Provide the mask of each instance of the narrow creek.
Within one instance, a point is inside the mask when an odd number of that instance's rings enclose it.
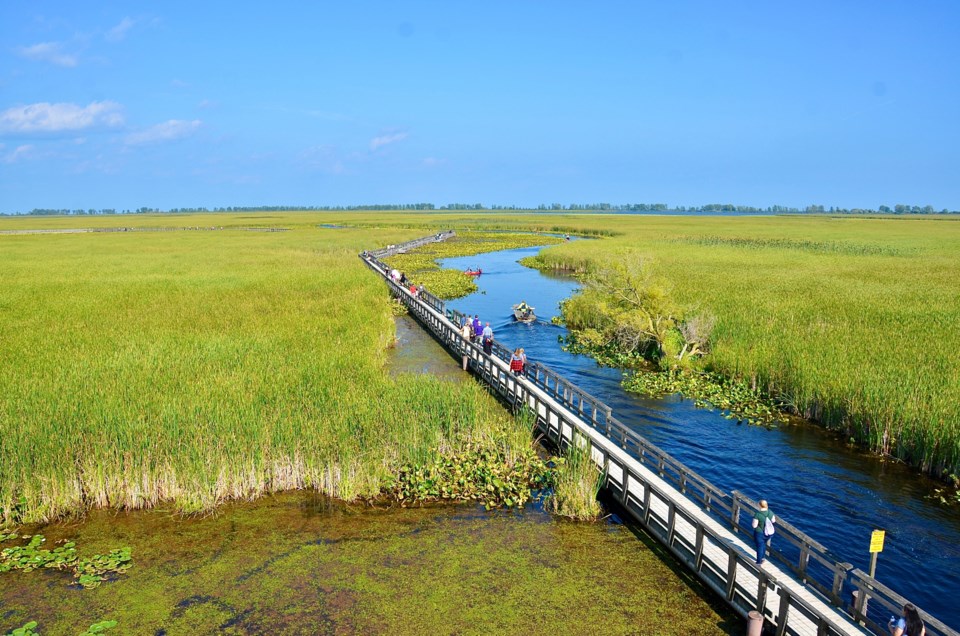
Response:
[[[508,347],[523,347],[529,359],[547,365],[613,408],[618,419],[720,488],[740,491],[753,499],[769,499],[772,510],[823,544],[842,559],[868,572],[870,534],[873,529],[887,530],[886,545],[878,560],[877,578],[952,627],[960,628],[960,567],[960,511],[928,498],[938,484],[904,467],[849,448],[823,429],[807,424],[770,429],[736,424],[716,412],[695,407],[692,401],[671,397],[656,399],[629,394],[620,388],[621,370],[598,367],[591,358],[564,352],[557,339],[567,331],[548,322],[559,313],[558,302],[572,295],[578,284],[569,277],[547,275],[520,265],[518,260],[535,254],[542,248],[525,248],[443,260],[442,266],[455,269],[481,268],[483,273],[476,281],[480,291],[449,303],[453,308],[490,322],[496,338]],[[533,324],[519,324],[512,319],[511,306],[522,300],[535,307],[539,320]]]

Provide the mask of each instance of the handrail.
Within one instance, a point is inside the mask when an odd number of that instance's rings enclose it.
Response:
[[[727,526],[735,533],[752,534],[741,522],[742,512],[748,520],[759,508],[755,502],[738,491],[725,492],[613,417],[613,409],[539,362],[529,364],[525,380],[567,409],[572,415],[655,473],[715,520]],[[778,519],[777,543],[795,547],[795,555],[775,546],[769,552],[770,556],[796,574],[802,584],[839,610],[873,629],[885,632],[867,612],[867,598],[877,601],[871,607],[902,608],[906,599],[834,555],[818,542],[784,520]],[[456,310],[448,309],[443,301],[424,290],[414,295],[389,279],[390,267],[380,259],[454,236],[451,231],[360,254],[365,263],[385,278],[394,295],[401,299],[422,320],[430,321],[430,328],[442,343],[456,353],[468,356],[470,367],[501,393],[502,397],[516,401],[521,391],[516,385],[509,389],[509,359],[512,351],[494,340],[491,354],[487,355],[476,345],[461,338],[458,328],[468,316]],[[956,636],[960,634],[923,611],[928,636]],[[757,569],[753,563],[731,555],[731,572],[739,565],[752,571]],[[843,601],[845,591],[859,591],[857,603],[848,608]],[[812,614],[818,613],[801,599],[787,598],[789,602]],[[623,481],[620,486],[622,503],[629,505],[632,492]],[[641,477],[623,467],[621,475],[632,484]],[[562,419],[555,431],[561,444],[565,443]],[[759,570],[761,585],[775,582],[768,574]],[[551,432],[550,411],[547,407],[546,432]],[[698,527],[698,541],[708,532]],[[716,541],[727,541],[717,536]]]

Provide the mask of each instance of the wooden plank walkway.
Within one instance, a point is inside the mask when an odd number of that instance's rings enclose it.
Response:
[[[617,421],[609,407],[540,364],[531,365],[525,377],[514,376],[507,365],[511,351],[495,343],[491,356],[460,336],[458,327],[467,316],[446,308],[443,302],[426,292],[416,296],[389,280],[387,267],[379,258],[450,237],[452,233],[440,234],[361,255],[367,265],[386,279],[391,291],[435,338],[456,356],[467,355],[469,368],[514,409],[528,409],[536,416],[537,429],[559,447],[590,445],[592,458],[604,477],[604,486],[636,521],[745,618],[752,611],[760,612],[778,635],[821,636],[887,634],[886,617],[898,613],[907,600],[847,563],[840,562],[821,545],[785,521],[778,520],[778,530],[767,563],[757,567],[749,521],[757,505],[739,493],[722,491]],[[956,636],[960,634],[921,610],[929,636]],[[860,593],[847,607],[843,601],[844,592]]]

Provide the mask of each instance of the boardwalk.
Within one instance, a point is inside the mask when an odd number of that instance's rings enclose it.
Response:
[[[560,447],[589,444],[594,461],[605,476],[604,486],[633,518],[745,618],[752,610],[760,613],[777,634],[818,635],[888,634],[885,623],[890,614],[898,614],[906,600],[849,564],[840,562],[816,541],[780,519],[773,549],[766,564],[757,567],[748,521],[756,510],[756,504],[738,493],[723,492],[617,421],[610,408],[542,365],[532,364],[526,376],[518,378],[509,371],[509,351],[496,343],[491,356],[459,335],[458,326],[466,316],[445,308],[444,303],[427,292],[416,297],[390,281],[382,257],[448,237],[443,233],[374,252],[360,254],[369,267],[385,278],[392,291],[429,332],[454,354],[468,356],[469,368],[511,406],[535,413],[538,430]],[[923,612],[928,636],[955,636],[959,634]]]

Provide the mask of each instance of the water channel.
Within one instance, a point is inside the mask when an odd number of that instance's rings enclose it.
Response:
[[[564,353],[558,339],[566,330],[549,323],[551,317],[559,314],[558,302],[572,295],[577,283],[568,277],[550,276],[519,265],[518,260],[536,254],[540,248],[525,248],[443,260],[442,266],[455,269],[482,268],[483,274],[476,281],[480,291],[447,305],[490,322],[498,341],[511,348],[523,347],[530,360],[545,364],[613,408],[617,418],[723,490],[738,490],[756,500],[764,498],[770,501],[771,509],[824,545],[837,556],[868,572],[871,530],[887,530],[885,550],[879,555],[877,578],[952,627],[960,628],[960,510],[940,504],[930,497],[938,484],[904,467],[849,448],[831,434],[812,424],[788,425],[772,429],[738,424],[716,412],[695,407],[692,401],[671,397],[656,399],[629,394],[620,388],[621,370],[600,367],[589,357]],[[514,322],[511,305],[522,300],[535,307],[539,320],[532,325]]]

